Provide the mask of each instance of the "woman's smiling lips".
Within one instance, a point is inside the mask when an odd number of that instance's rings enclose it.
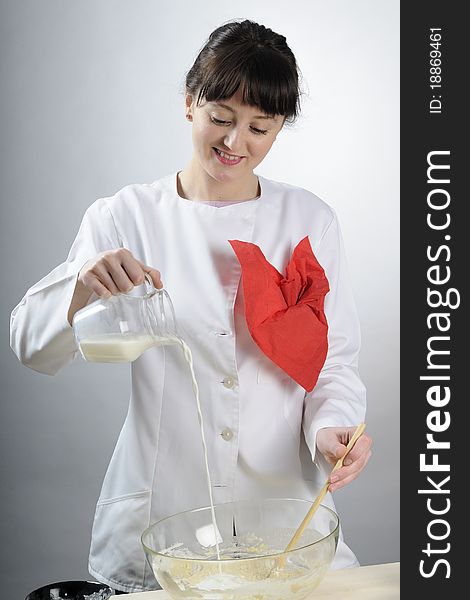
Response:
[[[215,147],[213,147],[214,152],[218,160],[223,164],[232,166],[236,165],[240,163],[244,157],[243,156],[231,155],[224,152]]]

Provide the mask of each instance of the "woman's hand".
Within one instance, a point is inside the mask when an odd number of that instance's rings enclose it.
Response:
[[[371,454],[372,439],[364,432],[355,443],[345,459],[342,467],[331,474],[329,490],[331,492],[338,490],[353,481],[362,471],[370,458]],[[316,444],[318,449],[328,462],[333,465],[345,454],[347,445],[357,428],[353,427],[336,428],[332,427],[330,428],[322,428],[317,433]]]
[[[145,275],[148,273],[152,279],[154,286],[159,289],[163,287],[159,271],[146,265],[134,257],[130,251],[124,248],[108,251],[99,254],[84,265],[78,274],[78,282],[99,296],[105,298],[122,293],[130,292],[136,286],[144,283]]]
[[[68,313],[68,320],[71,325],[74,313],[86,305],[93,292],[101,298],[105,298],[122,293],[130,292],[134,286],[141,285],[144,281],[145,275],[149,274],[155,287],[159,289],[163,287],[159,271],[145,264],[134,257],[130,251],[124,248],[120,248],[103,252],[87,262],[81,269],[78,276],[74,292]]]

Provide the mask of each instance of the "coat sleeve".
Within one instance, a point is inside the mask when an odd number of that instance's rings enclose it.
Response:
[[[86,262],[101,252],[121,246],[120,237],[117,232],[105,198],[96,201],[86,211],[77,235],[72,245],[66,260],[29,289],[16,307],[12,311],[10,325],[10,344],[21,363],[40,373],[54,375],[63,367],[72,361],[78,350],[72,328],[68,322],[67,316],[79,271]]]
[[[336,216],[333,211],[333,219],[324,234],[317,248],[316,257],[324,269],[329,282],[330,290],[325,298],[325,312],[328,323],[328,351],[326,359],[314,389],[305,395],[303,430],[313,461],[316,453],[316,437],[318,430],[324,427],[344,427],[355,426],[365,419],[366,401],[366,391],[358,373],[358,359],[361,341],[359,322],[348,274],[346,260],[341,233]]]

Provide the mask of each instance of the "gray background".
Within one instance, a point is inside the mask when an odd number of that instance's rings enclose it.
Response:
[[[342,226],[362,329],[361,373],[368,388],[368,430],[374,439],[374,455],[360,479],[335,495],[346,538],[364,565],[399,560],[399,303],[399,0],[271,1],[203,2],[124,0],[24,0],[1,3],[0,28],[1,57],[2,255],[2,319],[1,484],[2,488],[0,577],[3,598],[23,598],[29,590],[51,581],[87,577],[87,558],[93,512],[104,473],[127,409],[130,375],[127,366],[86,364],[79,359],[53,378],[22,367],[8,346],[8,315],[27,289],[65,258],[86,207],[99,197],[110,195],[128,183],[149,182],[185,166],[191,154],[190,127],[184,118],[182,84],[186,72],[212,29],[232,18],[252,18],[285,35],[298,60],[304,80],[303,114],[293,129],[283,131],[258,173],[310,189],[336,209]]]

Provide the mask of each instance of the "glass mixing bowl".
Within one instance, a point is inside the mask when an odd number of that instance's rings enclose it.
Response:
[[[151,525],[142,535],[142,544],[148,560],[157,581],[172,599],[201,600],[301,600],[308,597],[325,575],[333,559],[337,546],[339,530],[339,519],[336,513],[321,504],[295,546],[290,552],[283,552],[313,503],[305,500],[282,498],[244,501],[215,505],[217,530],[213,525],[210,507],[179,513]],[[218,561],[216,541],[220,559]]]

